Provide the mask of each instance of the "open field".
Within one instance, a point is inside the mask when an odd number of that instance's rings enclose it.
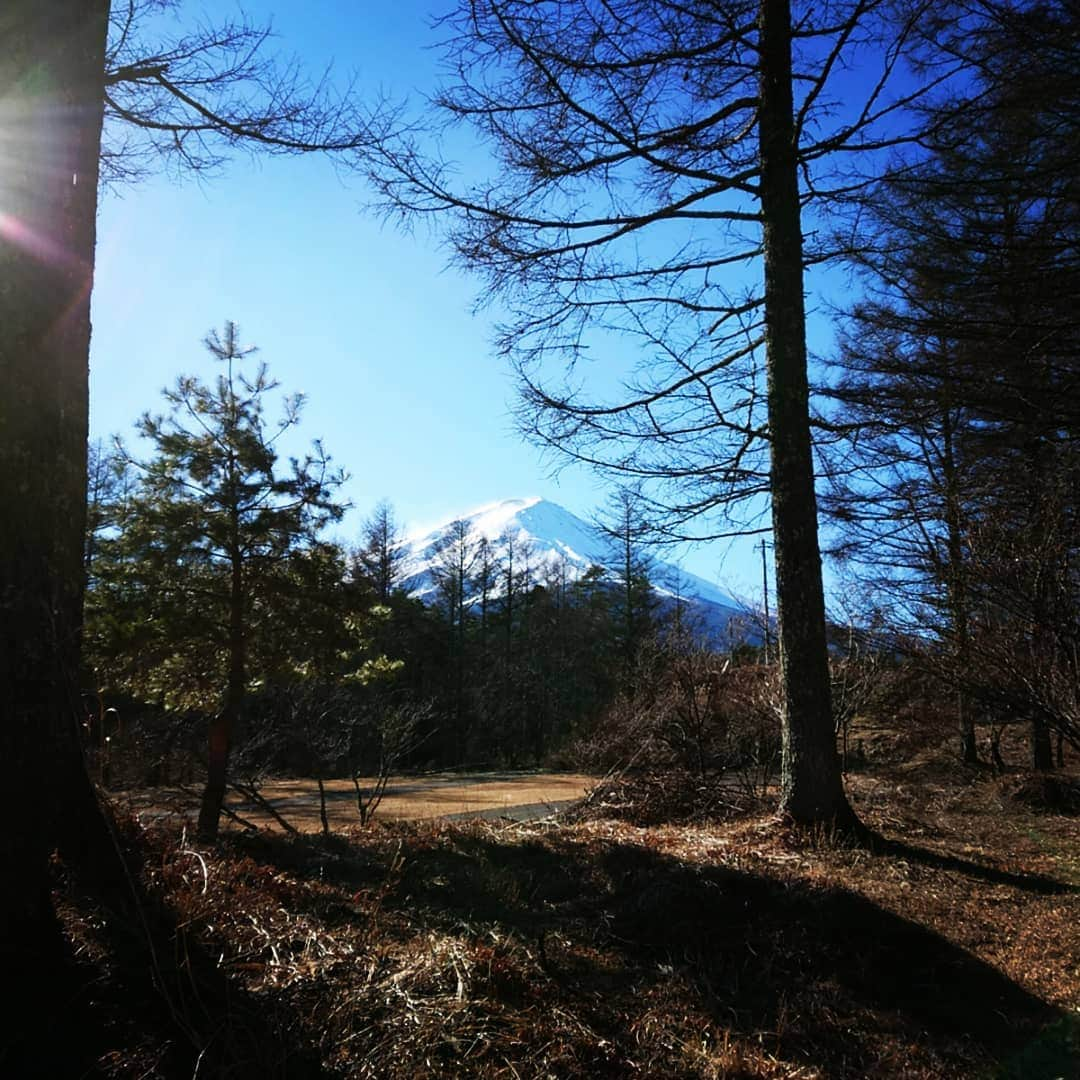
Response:
[[[849,847],[827,836],[796,837],[777,826],[768,803],[751,805],[685,776],[634,777],[605,787],[569,816],[538,822],[376,820],[371,828],[330,837],[233,830],[216,849],[195,846],[168,820],[147,827],[121,817],[121,838],[133,856],[144,921],[118,922],[57,882],[57,895],[77,962],[63,1000],[83,1003],[78,1028],[88,1076],[380,1077],[780,1078],[810,1080],[871,1077],[1048,1080],[1080,1076],[1080,823],[1073,805],[1038,805],[1038,789],[1019,773],[1003,780],[962,769],[925,769],[849,776],[853,804],[879,837],[871,847]],[[137,924],[155,939],[154,969],[114,965]]]
[[[597,779],[580,774],[495,771],[467,773],[443,773],[392,778],[377,811],[377,818],[392,820],[420,819],[469,815],[505,816],[517,818],[543,817],[580,799]],[[321,831],[317,782],[307,779],[270,779],[258,789],[261,796],[296,829],[304,833]],[[199,792],[196,788],[170,788],[138,792],[125,796],[134,810],[191,817],[197,815]],[[351,780],[326,780],[327,814],[332,831],[343,831],[359,824],[355,791]],[[269,813],[233,790],[226,798],[227,807],[258,828],[280,828]],[[236,823],[223,818],[224,828],[235,827]],[[370,788],[371,780],[361,783]]]

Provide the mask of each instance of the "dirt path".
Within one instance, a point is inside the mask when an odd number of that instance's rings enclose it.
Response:
[[[392,779],[376,815],[385,819],[492,817],[505,816],[519,820],[538,819],[575,801],[597,782],[593,777],[577,774],[542,774],[505,771],[463,774],[443,773]],[[318,789],[314,780],[268,780],[259,792],[288,822],[303,833],[321,830]],[[137,793],[130,798],[136,811],[155,815],[194,816],[197,811],[197,791],[170,789]],[[326,781],[327,812],[331,828],[340,831],[359,824],[354,787],[349,780]],[[231,791],[225,804],[255,826],[279,828],[270,815]],[[223,826],[230,826],[229,818],[223,818]]]

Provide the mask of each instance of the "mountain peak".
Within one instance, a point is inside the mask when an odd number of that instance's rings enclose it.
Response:
[[[535,570],[542,576],[545,569],[561,562],[572,579],[581,576],[593,566],[605,567],[612,581],[619,580],[617,569],[618,561],[611,539],[595,525],[583,520],[561,506],[538,496],[492,502],[447,520],[435,528],[411,535],[406,542],[409,552],[406,574],[408,588],[416,597],[431,595],[435,587],[432,569],[450,525],[458,520],[468,523],[470,534],[478,540],[482,537],[492,544],[495,559],[505,555],[502,539],[509,535],[521,546],[517,558],[525,551]],[[656,559],[654,563],[655,587],[661,596],[672,598],[677,595],[699,607],[710,625],[725,627],[730,619],[745,614],[741,604],[709,582]]]
[[[494,540],[508,528],[512,528],[516,518],[544,502],[538,495],[532,497],[507,499],[480,507],[468,514],[462,515],[460,519],[469,522],[473,530],[490,540]]]
[[[517,515],[543,502],[540,496],[505,499],[484,504],[471,510],[445,518],[439,524],[410,532],[407,538],[407,543],[413,551],[429,546],[433,539],[445,533],[451,524],[457,521],[467,521],[473,531],[491,540],[496,539],[513,521]]]

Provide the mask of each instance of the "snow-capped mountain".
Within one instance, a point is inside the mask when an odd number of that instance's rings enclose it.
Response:
[[[421,599],[432,597],[436,588],[432,568],[456,521],[467,523],[469,541],[488,540],[495,560],[504,557],[510,536],[518,549],[515,558],[521,566],[527,551],[532,574],[539,583],[560,562],[570,580],[576,580],[593,566],[602,566],[613,585],[621,581],[619,553],[610,536],[556,504],[538,497],[507,500],[487,505],[431,529],[409,535],[405,541],[409,554],[404,567],[406,589]],[[734,636],[741,640],[755,639],[746,609],[735,599],[706,580],[654,558],[650,573],[654,589],[664,605],[673,605],[679,598],[685,603],[689,620],[709,638],[726,642]]]

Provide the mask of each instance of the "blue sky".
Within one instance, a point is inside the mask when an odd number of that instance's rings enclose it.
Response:
[[[363,210],[364,187],[319,158],[252,158],[242,154],[213,180],[176,182],[162,176],[105,196],[100,212],[91,358],[91,437],[127,433],[142,410],[160,408],[160,390],[183,371],[210,376],[214,367],[199,342],[209,329],[230,318],[240,324],[245,341],[258,345],[284,390],[308,395],[302,435],[320,439],[351,476],[344,494],[355,507],[342,532],[349,540],[377,499],[388,496],[405,524],[418,527],[497,499],[540,494],[587,518],[602,505],[605,489],[599,477],[575,467],[552,479],[552,464],[515,432],[509,413],[513,391],[507,368],[491,349],[491,312],[471,315],[479,284],[446,267],[448,254],[431,235],[404,235]],[[257,22],[272,20],[283,52],[297,54],[315,74],[332,60],[337,77],[356,73],[365,92],[421,96],[437,74],[428,0],[400,0],[396,4],[253,0],[244,9]],[[685,568],[744,596],[760,596],[760,562],[752,540],[710,545],[685,554]],[[223,2],[185,5],[185,20],[200,11],[211,22],[236,9]]]

